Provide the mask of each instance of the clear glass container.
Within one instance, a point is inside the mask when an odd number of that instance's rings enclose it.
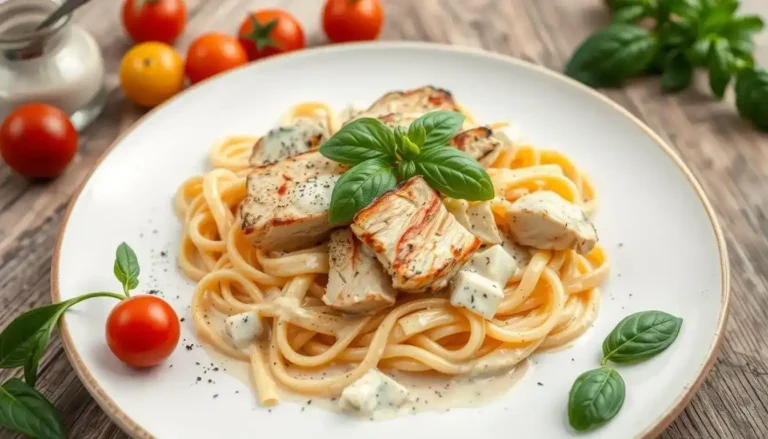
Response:
[[[0,120],[4,119],[9,112],[19,105],[30,102],[41,102],[53,105],[67,112],[76,128],[81,131],[100,114],[106,101],[106,94],[104,86],[104,62],[98,45],[86,31],[71,22],[70,16],[64,17],[54,24],[36,32],[35,27],[60,5],[56,0],[5,0],[0,3]]]

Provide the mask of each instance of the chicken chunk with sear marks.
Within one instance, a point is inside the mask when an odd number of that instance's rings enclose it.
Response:
[[[446,286],[450,280],[469,260],[483,242],[467,230],[446,209],[438,193],[428,185],[422,177],[416,176],[407,181],[399,187],[384,194],[356,215],[351,227],[356,236],[373,251],[392,277],[394,288],[413,293],[438,290]]]
[[[256,169],[247,179],[247,195],[241,206],[241,229],[255,246],[263,250],[279,250],[290,251],[309,247],[327,239],[332,228],[328,218],[328,213],[332,192],[336,182],[345,168],[341,165],[324,157],[318,152],[308,152]]]

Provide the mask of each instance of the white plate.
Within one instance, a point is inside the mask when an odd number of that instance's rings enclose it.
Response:
[[[524,137],[535,145],[563,151],[591,176],[601,199],[596,225],[612,263],[612,275],[602,291],[601,311],[596,324],[569,349],[535,356],[530,372],[503,398],[481,408],[426,413],[384,422],[363,422],[310,407],[284,403],[270,412],[257,406],[251,390],[222,371],[205,373],[195,363],[211,363],[204,349],[179,347],[165,365],[142,373],[125,368],[106,348],[103,326],[113,302],[110,298],[88,301],[67,314],[62,327],[65,348],[80,378],[104,410],[132,436],[168,439],[272,437],[357,438],[387,437],[410,438],[524,437],[553,439],[562,437],[623,438],[655,436],[680,412],[713,363],[727,314],[728,292],[727,257],[722,235],[710,206],[699,185],[668,145],[630,114],[597,93],[548,70],[500,55],[427,44],[378,43],[324,47],[256,63],[195,87],[150,113],[116,142],[82,188],[65,217],[53,261],[53,299],[59,301],[87,292],[117,287],[112,275],[113,251],[122,240],[131,243],[143,264],[142,288],[159,288],[185,321],[181,328],[186,344],[197,342],[187,309],[193,286],[174,266],[180,226],[172,208],[172,195],[183,180],[206,169],[207,148],[217,139],[234,133],[259,134],[276,125],[280,115],[298,101],[321,100],[339,109],[353,102],[371,102],[386,91],[432,84],[449,89],[481,122],[512,121],[520,127]],[[567,426],[566,406],[568,391],[577,374],[597,366],[602,339],[621,318],[632,312],[656,308],[685,318],[679,338],[665,353],[647,362],[620,369],[628,386],[624,407],[612,422],[586,435],[579,435]]]

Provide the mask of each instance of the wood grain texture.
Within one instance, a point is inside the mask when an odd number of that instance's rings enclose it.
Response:
[[[658,79],[640,79],[621,90],[604,91],[606,95],[633,113],[672,143],[702,183],[716,209],[726,234],[732,266],[732,310],[720,356],[702,387],[685,411],[660,437],[664,439],[702,438],[768,439],[768,249],[768,135],[757,132],[738,118],[732,102],[713,102],[703,83],[677,96],[660,95]],[[116,68],[129,43],[120,30],[118,3],[114,0],[95,0],[78,12],[74,20],[93,34],[103,50],[108,70],[109,101],[105,112],[95,124],[82,133],[79,155],[63,176],[49,183],[29,182],[0,164],[0,328],[8,324],[14,315],[50,301],[50,261],[56,233],[65,208],[74,191],[109,144],[144,112],[126,101],[117,87]],[[386,10],[385,40],[428,40],[482,48],[518,57],[560,72],[570,53],[587,34],[608,22],[608,15],[600,0],[383,0]],[[40,390],[55,403],[72,438],[85,439],[127,437],[105,415],[82,386],[67,360],[56,336],[41,361]],[[187,0],[189,15],[188,29],[176,46],[182,51],[198,33],[213,30],[233,32],[247,10],[278,5],[293,12],[305,25],[311,45],[325,42],[318,25],[322,0]],[[751,10],[768,16],[768,4],[762,0],[745,0]],[[768,39],[760,38],[758,54],[768,54]],[[0,370],[0,382],[22,372]],[[0,438],[18,437],[8,431],[0,431]]]

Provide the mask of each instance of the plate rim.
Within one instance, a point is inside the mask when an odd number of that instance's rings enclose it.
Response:
[[[60,302],[59,277],[60,252],[69,217],[83,190],[103,161],[122,140],[148,118],[192,89],[209,83],[226,79],[231,71],[249,68],[257,69],[262,65],[280,61],[284,58],[315,57],[330,52],[339,52],[360,50],[415,49],[470,54],[500,61],[539,73],[560,81],[583,92],[621,114],[641,129],[673,162],[686,178],[700,200],[710,221],[716,240],[719,256],[721,279],[721,305],[715,340],[710,346],[705,361],[699,366],[696,378],[656,420],[640,433],[637,439],[652,439],[659,435],[683,410],[701,386],[717,358],[724,335],[730,308],[730,269],[725,239],[716,214],[703,188],[693,173],[670,145],[642,121],[626,109],[603,94],[559,72],[534,63],[507,55],[478,48],[430,42],[394,41],[375,41],[337,44],[308,48],[303,50],[274,56],[268,59],[238,67],[226,73],[191,86],[139,117],[129,128],[118,135],[97,160],[95,164],[78,186],[70,200],[61,221],[52,255],[51,270],[51,295],[52,303]],[[120,408],[101,386],[90,372],[80,356],[74,349],[74,341],[68,330],[65,313],[58,323],[60,337],[66,355],[81,382],[104,412],[128,435],[137,439],[153,439],[152,435]]]

